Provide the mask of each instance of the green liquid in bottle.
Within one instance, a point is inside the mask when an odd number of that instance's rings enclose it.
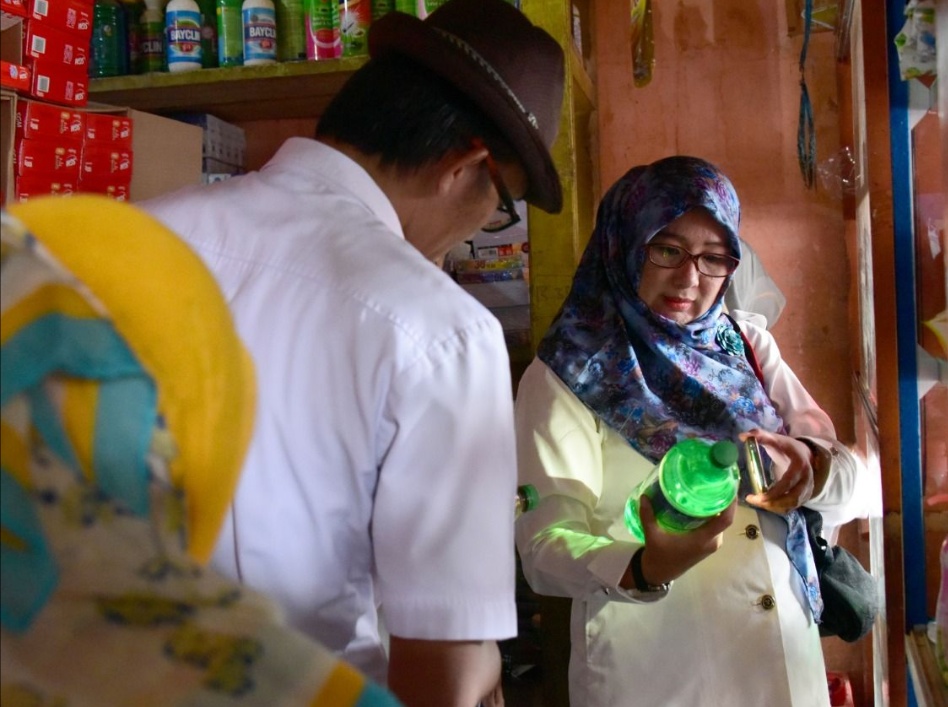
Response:
[[[739,471],[737,465],[738,451],[736,445],[729,441],[712,442],[700,439],[686,439],[673,446],[646,480],[636,488],[627,501],[624,518],[627,529],[638,542],[646,542],[639,515],[639,497],[644,494],[649,498],[658,524],[667,532],[686,532],[700,526],[710,518],[727,508],[736,497],[739,483]]]

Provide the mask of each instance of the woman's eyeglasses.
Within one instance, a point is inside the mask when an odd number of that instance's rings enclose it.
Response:
[[[693,254],[682,247],[665,244],[650,243],[645,245],[648,256],[650,262],[662,268],[676,269],[690,261],[694,262],[699,273],[709,277],[725,277],[733,273],[740,263],[738,259],[726,254],[710,253]]]
[[[491,181],[500,198],[500,202],[497,209],[500,214],[495,218],[483,226],[481,230],[491,233],[502,231],[520,222],[521,218],[515,207],[514,201],[501,176],[498,166],[488,150],[485,161]],[[485,147],[480,140],[474,139],[475,147]]]

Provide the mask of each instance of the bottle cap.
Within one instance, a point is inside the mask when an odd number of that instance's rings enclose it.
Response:
[[[736,445],[730,441],[724,440],[715,443],[712,447],[710,452],[712,461],[716,466],[723,468],[729,467],[736,463],[738,458],[738,449]]]
[[[518,494],[523,500],[523,504],[522,508],[523,512],[533,510],[539,504],[539,494],[536,488],[531,483],[518,487]]]

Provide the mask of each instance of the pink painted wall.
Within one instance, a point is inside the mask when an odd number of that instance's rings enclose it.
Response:
[[[833,419],[842,440],[853,438],[850,353],[848,334],[849,263],[845,244],[842,202],[821,186],[815,192],[804,187],[797,158],[797,128],[800,103],[799,64],[802,37],[788,38],[785,0],[683,0],[653,3],[655,62],[651,84],[639,89],[633,85],[629,37],[629,1],[606,0],[595,3],[595,62],[598,91],[601,188],[605,189],[630,167],[673,154],[690,154],[708,159],[723,169],[733,181],[743,203],[742,237],[752,244],[789,301],[773,331],[787,362]],[[819,163],[840,149],[834,37],[832,31],[811,34],[806,76],[816,126]]]

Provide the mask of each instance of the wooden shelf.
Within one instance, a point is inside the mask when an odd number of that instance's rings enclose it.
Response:
[[[906,653],[915,695],[920,707],[948,707],[948,688],[943,679],[935,658],[934,647],[928,639],[925,627],[915,627],[906,637]]]
[[[97,79],[90,81],[90,97],[95,101],[160,114],[176,112],[208,112],[228,122],[282,118],[312,118],[320,115],[331,98],[354,72],[366,62],[365,57],[332,60],[291,62],[260,66],[207,69],[174,73],[157,73]]]

